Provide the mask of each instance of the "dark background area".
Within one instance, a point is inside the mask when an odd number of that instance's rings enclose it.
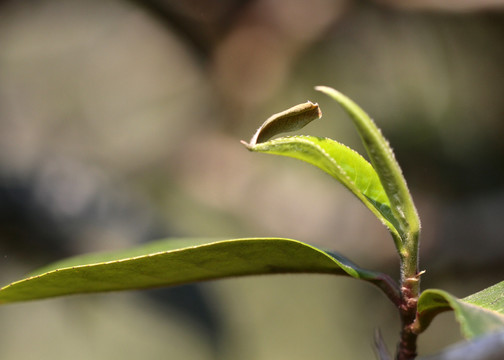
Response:
[[[202,236],[217,237],[277,236],[293,238],[339,251],[361,265],[397,275],[397,262],[392,242],[383,226],[356,200],[326,174],[296,161],[248,153],[241,145],[268,116],[308,99],[320,103],[324,117],[305,128],[302,133],[331,137],[364,153],[351,123],[336,105],[312,88],[324,84],[346,93],[370,113],[392,144],[413,193],[423,224],[421,269],[426,269],[422,287],[440,287],[462,297],[502,280],[504,255],[502,215],[504,211],[504,2],[497,0],[456,0],[365,1],[349,0],[277,1],[70,1],[0,1],[0,280],[5,284],[52,260],[83,252],[115,249],[170,236]],[[0,309],[0,358],[5,359],[134,359],[139,358],[238,359],[372,358],[371,341],[374,328],[380,327],[392,348],[399,326],[394,310],[374,288],[346,279],[303,275],[234,279],[163,291],[82,296],[15,305]],[[428,354],[461,338],[451,314],[443,314],[421,338],[420,353]]]

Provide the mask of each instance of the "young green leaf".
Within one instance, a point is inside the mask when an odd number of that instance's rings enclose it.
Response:
[[[250,151],[286,156],[302,160],[318,167],[332,176],[341,183],[366,205],[389,229],[398,243],[395,245],[400,246],[400,237],[397,230],[398,222],[392,213],[390,203],[377,174],[369,162],[353,150],[331,139],[308,136],[293,136],[280,138],[253,145],[246,144]]]
[[[360,135],[372,164],[378,175],[391,204],[391,209],[394,216],[399,221],[400,227],[400,232],[404,242],[414,242],[414,244],[408,244],[408,248],[412,249],[416,248],[416,244],[420,227],[420,223],[418,215],[400,167],[397,162],[392,150],[384,137],[373,121],[359,106],[346,96],[335,90],[329,87],[319,86],[315,89],[321,91],[332,98],[339,103],[352,119]]]
[[[200,240],[167,240],[150,244],[136,249],[105,254],[91,254],[68,259],[48,266],[36,272],[36,274],[10,284],[0,289],[0,304],[39,299],[66,295],[149,288],[177,285],[187,283],[238,276],[289,273],[314,273],[344,275],[368,281],[379,287],[396,303],[399,298],[399,290],[390,278],[383,274],[361,269],[340,255],[328,253],[306,244],[294,240],[275,238],[253,238],[207,242]]]
[[[418,315],[417,320],[418,332],[424,331],[428,326],[436,315],[444,311],[453,310],[456,318],[460,325],[462,334],[467,338],[471,338],[495,331],[504,330],[504,281],[463,299],[459,299],[452,295],[444,291],[435,289],[430,289],[423,292],[420,297],[418,303]]]

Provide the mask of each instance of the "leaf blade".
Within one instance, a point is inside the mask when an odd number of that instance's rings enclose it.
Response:
[[[388,142],[383,136],[381,132],[372,119],[354,102],[349,98],[334,89],[324,86],[317,86],[316,90],[320,91],[332,98],[348,113],[357,129],[370,159],[378,175],[391,204],[391,210],[394,215],[399,221],[401,225],[400,231],[405,243],[411,239],[416,242],[420,228],[420,220],[401,169],[397,162]]]
[[[369,208],[374,214],[391,232],[395,240],[399,242],[398,222],[392,213],[390,202],[385,192],[378,176],[371,164],[355,151],[331,139],[299,135],[279,138],[254,145],[246,145],[250,151],[292,157],[309,163],[323,170],[341,183]]]
[[[132,257],[124,257],[124,252],[113,253],[104,255],[105,262],[98,262],[98,256],[89,262],[89,256],[77,257],[49,267],[36,275],[12,283],[0,289],[0,304],[40,299],[67,295],[159,287],[238,276],[289,273],[318,273],[350,276],[369,281],[383,289],[391,286],[382,274],[361,269],[340,255],[335,256],[311,246],[295,240],[275,238],[253,238],[215,241],[196,245],[191,241],[187,247],[175,249],[166,242],[156,243],[156,252],[145,252]],[[169,250],[162,251],[163,247]]]
[[[497,284],[468,297],[460,299],[443,290],[431,289],[424,291],[421,295],[418,302],[418,323],[420,332],[425,330],[437,314],[446,311],[453,310],[456,318],[460,325],[462,334],[468,339],[488,333],[504,329],[504,281]]]

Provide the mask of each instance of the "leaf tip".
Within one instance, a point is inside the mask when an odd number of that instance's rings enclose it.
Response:
[[[321,92],[326,93],[326,94],[330,92],[335,92],[339,93],[338,91],[330,87],[326,86],[319,85],[321,86],[315,86],[314,90]]]
[[[244,140],[240,140],[240,143],[246,147],[249,151],[253,151],[252,150],[253,145],[248,143],[245,141]]]

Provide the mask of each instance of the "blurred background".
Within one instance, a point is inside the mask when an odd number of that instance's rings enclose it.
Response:
[[[372,115],[390,141],[403,168],[423,222],[422,251],[423,287],[441,287],[461,297],[503,280],[504,141],[504,0],[328,0],[118,1],[51,0],[27,2],[0,0],[0,279],[3,285],[50,261],[82,252],[117,249],[164,237],[189,236],[233,237],[264,236],[289,237],[339,251],[364,267],[381,270],[397,276],[397,259],[387,231],[363,206],[325,173],[295,160],[248,153],[241,145],[269,115],[308,100],[320,103],[324,117],[305,128],[302,133],[331,137],[364,153],[351,123],[335,104],[312,89],[317,85],[329,85],[347,94]],[[400,327],[394,309],[380,293],[369,285],[344,278],[309,275],[289,275],[225,280],[164,290],[73,297],[0,307],[0,358],[5,359],[355,359],[373,359],[372,334],[379,327],[392,350]],[[461,339],[452,314],[442,314],[420,339],[420,354],[428,354]]]

